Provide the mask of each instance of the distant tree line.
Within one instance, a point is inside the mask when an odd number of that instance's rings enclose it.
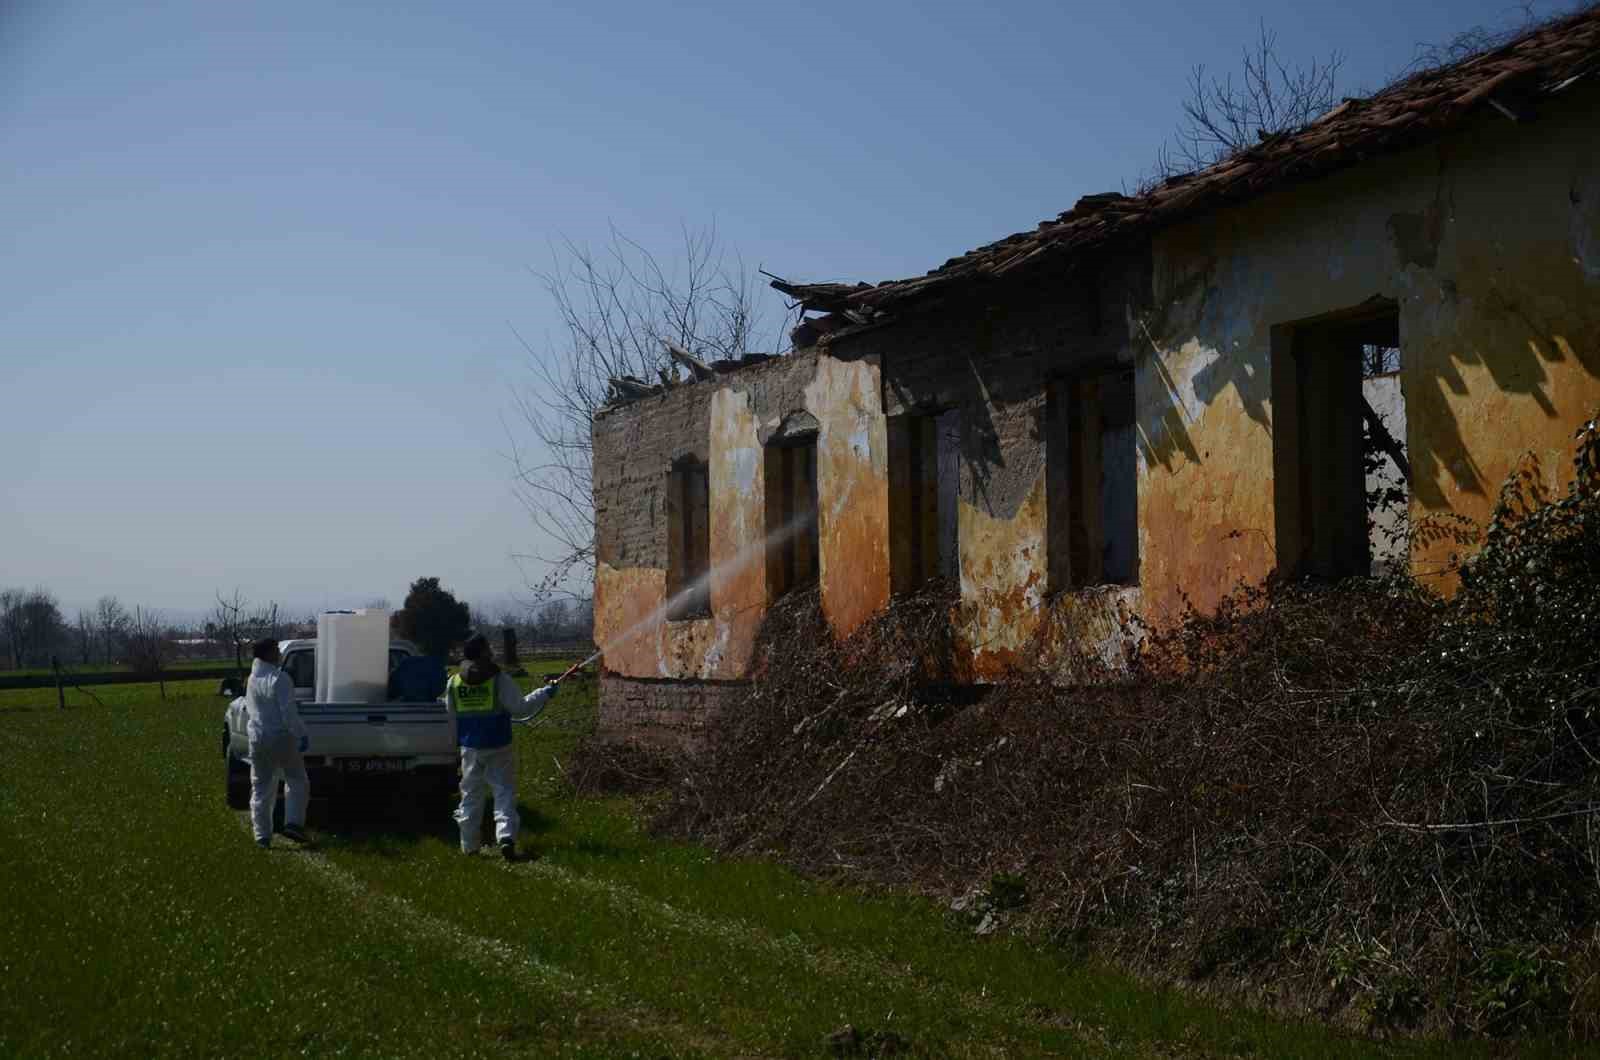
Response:
[[[102,596],[93,607],[78,609],[70,619],[51,590],[41,586],[0,588],[0,669],[47,668],[55,658],[65,667],[128,666],[137,672],[157,674],[164,664],[176,659],[216,659],[243,668],[250,662],[250,643],[261,638],[315,637],[316,613],[291,614],[276,601],[252,602],[238,588],[227,594],[217,591],[212,609],[198,622],[173,622],[157,608],[125,604],[115,595]],[[394,614],[394,634],[431,646],[441,655],[451,654],[472,630],[483,630],[499,647],[499,630],[513,628],[519,645],[528,646],[589,642],[593,628],[593,606],[590,600],[553,599],[527,607],[506,606],[479,614],[441,587],[436,577],[415,580],[404,606]],[[374,598],[362,606],[391,609],[387,599]]]
[[[31,589],[12,587],[0,589],[0,663],[13,669],[50,666],[55,659],[65,666],[77,666],[148,663],[153,666],[173,654],[173,643],[185,640],[187,632],[166,622],[158,610],[138,605],[129,610],[115,595],[102,596],[92,608],[80,608],[69,621],[54,594],[42,586]]]

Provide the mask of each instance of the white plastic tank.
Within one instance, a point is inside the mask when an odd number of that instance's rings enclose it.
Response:
[[[385,701],[387,692],[390,614],[389,610],[372,608],[350,611],[328,611],[318,616],[315,682],[315,700],[324,703],[380,703]]]

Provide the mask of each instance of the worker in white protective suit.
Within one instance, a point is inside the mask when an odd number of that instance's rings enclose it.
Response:
[[[248,745],[251,774],[251,816],[256,843],[262,848],[270,847],[279,776],[285,781],[286,793],[283,834],[298,843],[309,842],[303,829],[309,800],[309,783],[302,756],[309,747],[308,735],[295,703],[292,678],[278,666],[281,658],[276,640],[265,638],[253,643],[254,660],[245,695]]]
[[[463,854],[475,854],[479,849],[486,786],[493,796],[496,839],[505,860],[514,862],[520,822],[516,804],[516,767],[512,736],[512,712],[532,705],[536,714],[556,693],[557,685],[554,681],[523,697],[515,681],[496,666],[488,639],[476,633],[463,645],[463,666],[447,683],[445,701],[454,720],[460,752],[461,798],[455,817],[459,826],[460,844]]]

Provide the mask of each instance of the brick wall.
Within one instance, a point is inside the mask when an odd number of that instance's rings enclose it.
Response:
[[[735,704],[749,686],[744,682],[628,678],[605,672],[601,677],[597,727],[597,734],[602,740],[632,744],[672,751],[694,751],[702,744],[713,721],[724,710]]]

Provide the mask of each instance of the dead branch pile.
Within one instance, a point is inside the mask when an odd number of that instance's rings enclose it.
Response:
[[[808,871],[907,885],[948,897],[985,930],[1002,921],[1092,946],[1148,972],[1253,989],[1260,999],[1379,1025],[1502,1034],[1563,1023],[1592,1037],[1600,1004],[1595,915],[1600,888],[1600,651],[1600,430],[1588,423],[1580,446],[1577,483],[1560,501],[1542,495],[1536,467],[1508,482],[1482,548],[1455,598],[1445,602],[1406,580],[1354,580],[1328,586],[1274,584],[1240,591],[1216,610],[1149,636],[1132,675],[1062,688],[1039,673],[1021,673],[983,695],[955,684],[954,593],[944,585],[900,601],[841,644],[830,637],[814,592],[790,594],[768,615],[749,701],[726,717],[704,754],[677,771],[661,827],[737,852],[773,852]]]

